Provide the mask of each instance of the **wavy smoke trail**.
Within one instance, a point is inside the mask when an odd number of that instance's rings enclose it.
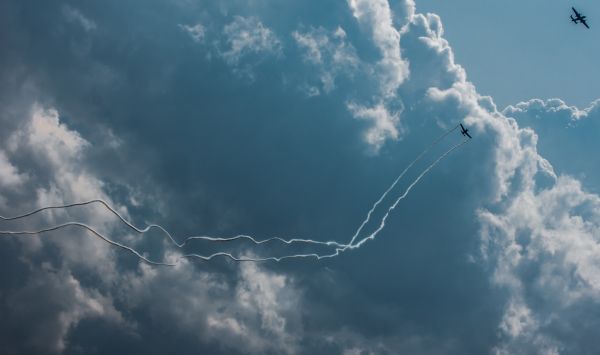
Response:
[[[250,240],[256,245],[267,243],[273,241],[279,241],[286,244],[303,243],[336,247],[336,251],[331,254],[320,255],[315,253],[301,254],[294,254],[278,257],[253,258],[249,257],[236,257],[230,253],[220,252],[205,256],[197,254],[184,254],[174,263],[169,263],[153,261],[143,256],[134,249],[114,241],[84,223],[70,222],[47,228],[34,231],[0,231],[0,235],[35,235],[65,228],[72,226],[84,228],[92,233],[97,237],[111,245],[125,250],[133,254],[143,261],[151,265],[174,266],[183,258],[195,258],[207,261],[219,256],[224,256],[236,261],[250,261],[254,262],[265,261],[280,261],[295,258],[314,258],[318,259],[331,258],[337,256],[348,249],[357,249],[368,240],[373,240],[384,227],[387,218],[401,200],[405,198],[412,188],[440,161],[453,151],[466,143],[467,139],[449,149],[425,169],[421,173],[408,187],[405,191],[388,210],[382,218],[380,225],[375,231],[355,244],[354,242],[364,227],[370,220],[372,213],[410,168],[417,162],[431,149],[450,133],[457,129],[458,125],[447,131],[435,140],[408,165],[390,186],[374,204],[348,244],[344,244],[334,241],[319,241],[310,239],[296,238],[286,239],[278,237],[273,237],[262,240],[246,235],[239,235],[232,237],[191,236],[179,244],[175,239],[163,226],[155,224],[150,224],[143,228],[139,228],[125,218],[106,202],[100,199],[96,199],[84,202],[53,206],[46,206],[21,215],[10,217],[0,216],[0,220],[7,221],[22,219],[47,210],[62,209],[93,204],[97,203],[102,205],[119,219],[123,223],[135,232],[142,234],[153,228],[159,229],[179,248],[184,247],[189,241],[198,239],[216,242],[229,242],[242,239]]]

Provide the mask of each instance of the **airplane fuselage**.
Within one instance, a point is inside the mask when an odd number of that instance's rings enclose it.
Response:
[[[585,27],[589,29],[589,27],[586,21],[586,16],[581,15],[576,9],[572,7],[575,17],[572,16],[574,15],[570,15],[570,18],[572,22],[576,24],[580,23],[584,25]]]

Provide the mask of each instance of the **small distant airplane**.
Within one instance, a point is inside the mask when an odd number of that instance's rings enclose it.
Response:
[[[472,138],[470,134],[468,133],[468,129],[465,128],[462,124],[463,123],[460,123],[461,131],[462,135],[465,136],[466,136],[471,139]]]
[[[571,14],[570,17],[571,21],[575,23],[575,24],[582,23],[585,27],[589,29],[590,28],[587,23],[585,19],[586,19],[586,16],[583,16],[579,13],[577,11],[573,6],[572,9],[575,15],[575,19]]]

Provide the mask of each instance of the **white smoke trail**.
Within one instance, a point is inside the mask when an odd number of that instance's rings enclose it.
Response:
[[[369,221],[373,212],[409,169],[444,138],[460,126],[457,125],[448,130],[435,140],[418,155],[401,173],[389,187],[372,206],[364,220],[356,231],[348,244],[345,244],[334,241],[323,241],[301,238],[295,238],[287,239],[279,237],[275,237],[259,240],[251,236],[242,234],[231,237],[193,236],[185,238],[180,244],[167,229],[158,224],[150,224],[145,227],[138,227],[126,219],[114,208],[105,201],[101,199],[95,199],[83,202],[52,206],[47,206],[19,215],[11,217],[0,216],[0,220],[9,221],[22,219],[48,210],[64,209],[89,205],[94,204],[100,204],[103,206],[129,228],[137,233],[142,234],[146,233],[152,229],[158,229],[168,237],[173,244],[180,248],[184,247],[187,243],[193,240],[202,240],[216,242],[230,242],[243,239],[249,240],[256,245],[277,241],[287,244],[300,243],[312,244],[325,246],[346,247],[352,244]]]
[[[401,173],[390,186],[381,196],[374,204],[368,212],[367,216],[365,219],[356,231],[348,244],[348,245],[352,245],[355,240],[361,232],[364,227],[370,220],[371,215],[377,207],[385,198],[390,191],[396,186],[399,181],[411,167],[419,161],[426,153],[440,142],[444,138],[459,127],[459,125],[454,126],[456,127],[450,129],[443,134],[434,141],[413,160]]]
[[[420,173],[407,188],[401,196],[396,199],[393,205],[389,207],[387,212],[382,218],[380,225],[375,231],[355,244],[350,243],[340,248],[336,248],[335,253],[322,255],[314,253],[306,254],[295,254],[279,257],[254,258],[248,257],[234,257],[228,253],[216,253],[208,256],[204,256],[196,254],[187,254],[182,257],[193,257],[208,261],[217,256],[227,256],[236,261],[251,261],[255,262],[266,261],[274,261],[279,262],[286,259],[303,258],[314,258],[318,260],[336,257],[348,249],[359,249],[366,241],[375,239],[378,233],[385,227],[385,223],[390,213],[396,208],[400,201],[404,199],[416,184],[434,167],[442,160],[452,152],[460,147],[470,140],[466,139],[461,142],[453,146],[445,152]]]
[[[385,227],[385,223],[389,215],[396,207],[401,200],[405,198],[413,187],[420,181],[423,176],[445,157],[453,151],[457,149],[469,141],[469,139],[466,139],[452,147],[431,164],[412,182],[401,196],[395,201],[393,205],[389,207],[387,212],[382,218],[380,225],[375,231],[368,236],[364,238],[357,243],[348,247],[352,249],[358,248],[368,240],[373,240],[380,231]]]
[[[114,208],[105,201],[101,199],[94,199],[88,201],[63,205],[47,206],[28,212],[24,214],[11,217],[0,216],[0,220],[9,221],[22,219],[39,213],[47,210],[64,209],[94,204],[99,204],[103,206],[114,215],[123,223],[132,230],[140,234],[146,233],[152,229],[157,229],[164,233],[174,245],[180,248],[184,247],[190,240],[203,240],[215,242],[229,242],[242,239],[247,239],[258,245],[274,241],[279,241],[286,244],[301,243],[309,243],[327,246],[341,246],[345,245],[334,241],[328,241],[326,242],[308,239],[298,238],[285,239],[278,237],[273,237],[262,240],[259,240],[251,236],[242,234],[231,237],[194,236],[186,238],[183,242],[179,243],[166,228],[157,224],[150,224],[143,228],[135,226],[134,224],[126,219]],[[65,226],[69,226],[68,222]]]
[[[63,224],[39,230],[33,231],[0,231],[0,235],[18,235],[22,236],[33,235],[37,235],[66,228],[72,226],[79,227],[87,230],[100,239],[109,244],[127,251],[133,254],[143,261],[147,263],[152,265],[167,266],[175,266],[177,263],[169,263],[153,261],[143,256],[139,252],[132,248],[112,240],[105,236],[100,233],[91,227],[83,223],[75,222],[69,222]]]
[[[73,226],[84,228],[107,243],[130,252],[146,263],[153,265],[168,266],[174,266],[183,258],[194,258],[208,261],[219,256],[227,257],[235,261],[250,261],[254,262],[265,261],[273,261],[278,262],[288,259],[313,258],[318,260],[335,257],[348,249],[359,249],[367,240],[373,240],[384,227],[389,214],[393,211],[401,200],[405,198],[414,186],[435,166],[450,153],[469,141],[465,139],[448,150],[422,171],[388,210],[381,220],[379,227],[372,233],[355,244],[343,244],[335,242],[322,242],[296,238],[287,240],[276,237],[260,241],[245,235],[229,238],[197,237],[189,237],[215,241],[229,241],[241,238],[251,239],[257,245],[272,240],[278,240],[288,244],[298,241],[314,243],[324,245],[333,245],[337,247],[334,253],[322,255],[315,253],[286,255],[279,257],[266,257],[260,258],[243,256],[237,257],[230,253],[218,252],[207,256],[198,254],[184,254],[174,263],[168,263],[150,260],[134,249],[114,241],[108,238],[84,223],[72,222],[34,231],[0,231],[0,235],[36,235]],[[153,227],[161,229],[177,246],[182,247],[186,243],[177,243],[167,230],[158,225],[151,225],[143,229],[139,229],[125,219],[105,202],[100,199],[76,204],[65,205],[69,207],[95,203],[101,203],[110,210],[132,229],[142,233]],[[23,218],[45,210],[62,208],[60,206],[49,206],[15,217],[0,217],[0,219],[7,221]],[[386,194],[392,189],[387,189]]]

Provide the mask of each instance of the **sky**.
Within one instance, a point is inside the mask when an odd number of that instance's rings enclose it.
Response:
[[[600,12],[600,4],[590,1],[551,1],[535,0],[526,2],[516,1],[493,2],[489,1],[462,1],[421,0],[417,2],[418,11],[436,13],[443,19],[446,39],[452,44],[457,61],[466,69],[469,80],[475,84],[481,94],[492,96],[500,108],[533,98],[559,98],[572,105],[587,107],[598,95],[600,84],[595,78],[597,70],[596,59],[600,53],[600,46],[596,39],[595,19]],[[573,6],[586,17],[592,30],[587,30],[581,25],[577,26],[568,20]]]
[[[313,243],[283,243],[277,240],[257,245],[246,239],[224,242],[193,240],[178,248],[156,228],[138,234],[100,203],[47,210],[16,220],[0,220],[0,348],[7,354],[161,354],[175,351],[184,354],[590,354],[600,346],[596,331],[600,325],[600,191],[597,159],[600,106],[598,99],[594,14],[599,6],[583,3],[574,5],[589,17],[591,30],[568,23],[569,5],[532,3],[486,7],[465,2],[368,0],[280,2],[268,0],[194,1],[68,1],[40,2],[11,0],[0,2],[0,216],[11,217],[41,208],[100,199],[137,227],[160,223],[180,243],[188,236],[230,237],[243,234],[262,240],[273,237],[348,244],[359,227],[369,217],[356,242],[333,257],[239,262],[221,254],[207,261],[183,255],[225,253],[235,257],[263,258],[336,252],[334,247]],[[32,235],[11,235],[7,232],[34,231],[72,222],[78,225]],[[104,242],[81,224],[138,253]],[[467,140],[456,127],[463,122],[474,139]],[[140,258],[174,265],[151,265]]]

